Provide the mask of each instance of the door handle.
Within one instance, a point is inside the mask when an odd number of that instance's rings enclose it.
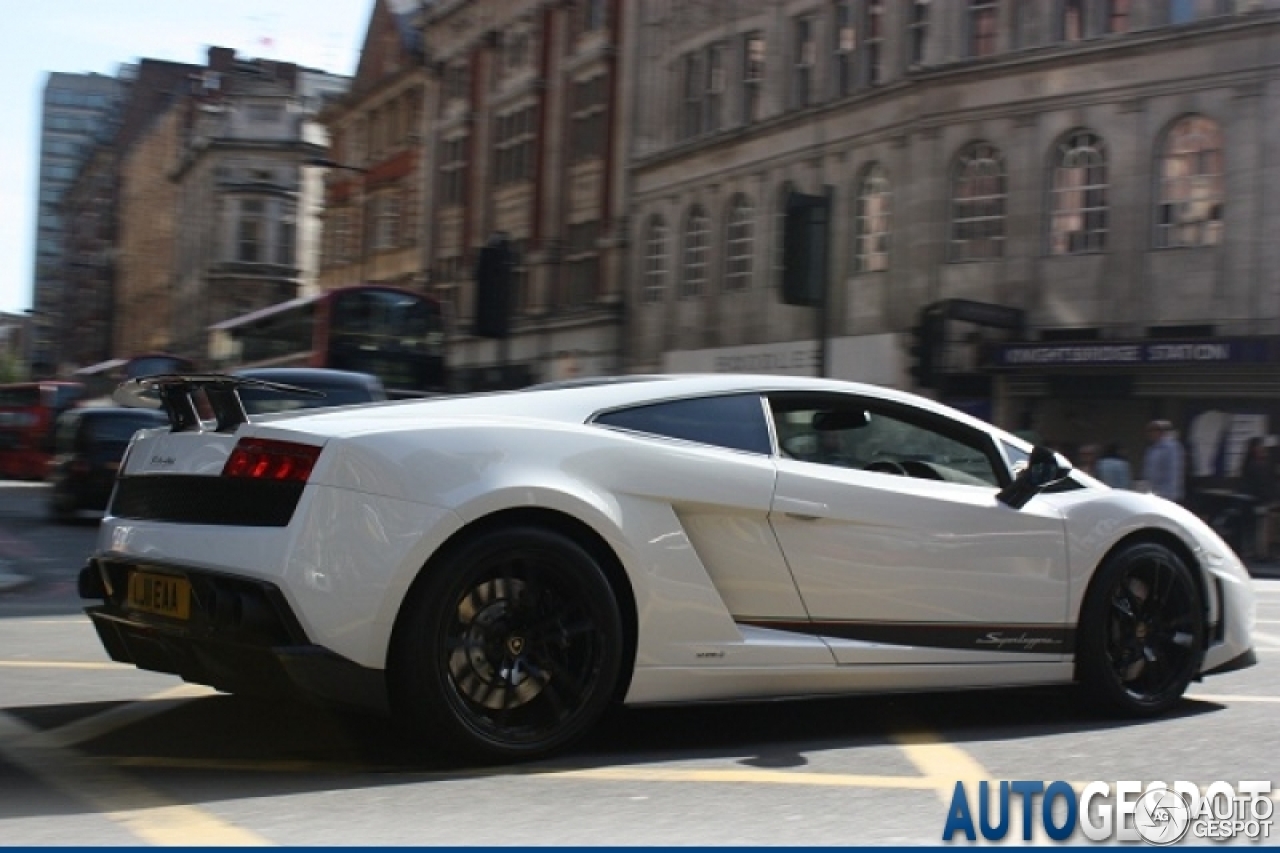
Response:
[[[829,508],[827,503],[786,497],[779,497],[774,500],[774,509],[781,512],[790,517],[802,520],[816,520],[829,514]]]

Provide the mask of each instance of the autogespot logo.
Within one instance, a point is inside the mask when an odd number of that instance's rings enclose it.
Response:
[[[941,839],[952,842],[959,836],[975,842],[979,834],[988,841],[999,841],[1009,835],[1012,823],[1020,818],[1022,840],[1031,841],[1038,822],[1044,836],[1053,841],[1068,841],[1078,832],[1089,841],[1142,841],[1163,847],[1189,838],[1194,843],[1240,839],[1257,842],[1269,839],[1274,806],[1271,781],[1214,782],[1202,791],[1196,784],[1184,781],[1143,783],[1135,781],[1089,782],[1078,792],[1068,781],[1037,781],[978,782],[976,802],[971,804],[964,782],[956,782]]]

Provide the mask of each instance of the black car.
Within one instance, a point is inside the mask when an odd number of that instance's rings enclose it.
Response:
[[[256,368],[236,371],[234,375],[303,388],[323,393],[322,397],[295,395],[268,389],[240,388],[239,394],[249,415],[283,412],[303,408],[341,406],[383,401],[388,397],[380,380],[371,374],[322,368]]]
[[[55,518],[70,519],[82,511],[102,512],[106,508],[120,463],[131,438],[138,430],[166,426],[169,420],[157,410],[114,407],[85,407],[70,409],[59,417],[55,430],[55,452],[49,476],[51,482],[50,511]]]

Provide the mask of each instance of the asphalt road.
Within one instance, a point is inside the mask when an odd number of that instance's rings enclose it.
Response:
[[[1121,722],[1093,715],[1065,688],[617,712],[584,746],[556,760],[516,767],[467,767],[409,755],[387,725],[375,720],[330,716],[311,708],[247,701],[109,662],[80,611],[73,578],[92,544],[94,525],[56,526],[42,521],[40,487],[0,486],[0,557],[20,583],[0,592],[0,845],[231,844],[300,845],[513,845],[939,844],[956,782],[985,780],[1152,781],[1280,780],[1280,580],[1259,580],[1259,666],[1199,683],[1176,713],[1155,721]]]

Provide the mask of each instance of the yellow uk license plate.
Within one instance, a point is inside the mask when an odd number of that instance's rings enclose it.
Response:
[[[183,577],[139,571],[134,571],[129,578],[127,603],[131,608],[186,621],[190,615],[190,603],[191,593],[190,582]]]

